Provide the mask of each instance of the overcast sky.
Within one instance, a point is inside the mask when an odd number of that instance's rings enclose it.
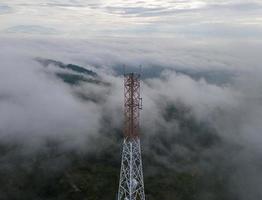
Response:
[[[164,0],[160,1],[154,0],[65,0],[0,0],[0,34],[9,35],[25,34],[74,37],[75,38],[93,36],[147,36],[168,37],[181,36],[199,38],[218,38],[222,39],[243,38],[243,37],[258,40],[262,39],[262,0]]]

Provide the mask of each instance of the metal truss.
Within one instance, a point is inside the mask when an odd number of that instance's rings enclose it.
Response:
[[[121,167],[120,178],[118,196],[118,200],[145,200],[144,187],[143,179],[142,162],[141,156],[140,139],[138,138],[133,138],[131,139],[124,139],[123,145],[122,158]]]
[[[139,112],[142,108],[142,100],[140,97],[140,74],[131,73],[126,75],[125,74],[124,81],[124,116],[125,114],[124,120],[125,118],[124,125],[124,134],[126,138],[138,137],[139,136],[138,131],[139,133]]]
[[[128,73],[130,74],[125,74],[124,81],[124,137],[122,156],[120,176],[118,196],[118,200],[145,200],[144,187],[143,178],[142,163],[140,142],[139,133],[139,110],[142,109],[142,102],[140,96],[140,74],[132,73]]]

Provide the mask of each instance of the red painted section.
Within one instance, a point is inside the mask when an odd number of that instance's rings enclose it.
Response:
[[[140,74],[133,73],[129,73],[124,76],[124,136],[128,139],[139,137],[139,111],[141,108],[140,87]]]

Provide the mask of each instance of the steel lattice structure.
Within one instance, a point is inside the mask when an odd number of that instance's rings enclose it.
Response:
[[[145,200],[144,187],[143,176],[142,163],[140,142],[139,131],[139,110],[142,109],[142,102],[140,96],[140,74],[133,73],[125,74],[124,81],[124,93],[125,97],[124,106],[124,137],[122,156],[120,176],[118,196],[118,200]]]

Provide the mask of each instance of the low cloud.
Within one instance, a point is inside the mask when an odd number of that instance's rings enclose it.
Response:
[[[229,176],[228,190],[238,198],[255,200],[262,195],[258,186],[262,180],[261,157],[262,150],[260,146],[262,139],[260,134],[261,126],[260,120],[262,116],[261,101],[261,70],[258,69],[260,59],[238,60],[245,51],[236,49],[229,54],[223,54],[224,46],[214,43],[213,45],[220,48],[207,48],[206,44],[192,44],[180,42],[175,45],[167,40],[162,40],[152,42],[126,39],[113,39],[92,41],[58,40],[51,40],[37,39],[31,40],[7,39],[1,41],[1,47],[6,49],[0,53],[1,62],[0,73],[0,135],[2,143],[18,143],[23,145],[31,151],[43,147],[46,141],[50,139],[61,143],[62,148],[87,152],[92,147],[88,146],[90,137],[95,137],[105,133],[122,129],[122,120],[123,82],[122,77],[116,75],[122,68],[122,64],[126,64],[127,69],[143,64],[144,68],[161,69],[157,77],[147,77],[143,79],[142,93],[144,106],[141,115],[141,125],[145,146],[145,152],[149,152],[155,137],[159,142],[154,144],[164,155],[158,154],[156,150],[155,156],[159,162],[169,167],[181,170],[191,169],[196,166],[202,169],[201,173],[209,172],[219,166],[223,172],[231,168],[235,169]],[[82,83],[78,85],[70,85],[55,76],[55,66],[44,67],[34,59],[37,57],[53,59],[67,63],[78,64],[96,72],[102,80],[109,84]],[[204,73],[217,70],[233,72],[232,81],[221,84],[214,84],[205,79]],[[197,127],[196,132],[202,134],[199,123],[208,128],[203,133],[212,139],[207,143],[200,141],[188,126],[193,124]],[[176,162],[177,158],[186,156],[192,166]],[[185,68],[188,72],[197,71],[204,75],[197,78],[184,72]],[[175,139],[165,143],[163,139],[159,139],[160,135]],[[79,93],[93,98],[91,100],[80,98]],[[190,162],[196,157],[201,157],[197,162]],[[245,64],[253,65],[250,69],[245,68]],[[103,136],[104,140],[110,141],[107,136]],[[245,187],[245,192],[240,188]],[[98,150],[104,147],[94,148]]]

